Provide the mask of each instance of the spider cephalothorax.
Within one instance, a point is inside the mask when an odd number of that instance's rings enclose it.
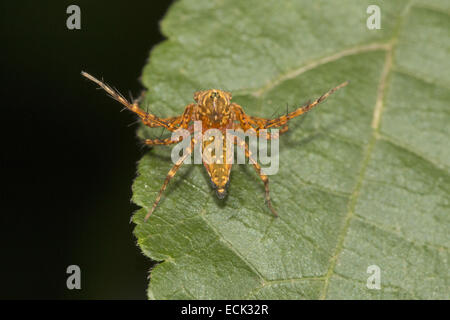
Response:
[[[332,93],[349,83],[345,82],[330,90],[314,101],[282,116],[274,119],[261,118],[247,115],[239,105],[231,102],[232,95],[228,92],[216,89],[199,91],[194,94],[195,103],[187,105],[182,115],[168,118],[160,118],[141,109],[136,102],[130,103],[118,92],[103,82],[82,71],[83,76],[96,83],[112,97],[140,117],[144,125],[151,127],[162,127],[172,132],[182,128],[194,133],[193,121],[201,121],[203,133],[211,129],[218,129],[225,137],[227,129],[251,131],[258,137],[262,131],[267,139],[278,139],[280,135],[288,130],[288,121],[310,110],[328,97]],[[225,138],[221,143],[222,147],[214,157],[215,161],[208,161],[211,156],[207,153],[202,152],[202,161],[211,179],[212,185],[221,200],[226,196],[226,190],[230,180],[231,162],[224,160],[228,157]],[[148,219],[158,204],[167,185],[187,157],[191,155],[196,145],[201,144],[203,152],[213,143],[215,139],[196,139],[195,135],[183,156],[178,159],[168,174],[151,209],[147,213],[145,220]],[[244,149],[246,156],[254,167],[264,184],[266,202],[273,214],[278,216],[271,204],[269,193],[269,181],[267,175],[263,174],[260,166],[252,155],[245,140],[236,137],[235,144],[239,147]],[[145,144],[150,145],[169,145],[182,141],[169,139],[146,139]],[[266,131],[266,129],[282,127],[276,135]]]
[[[205,127],[210,127],[219,128],[223,126],[228,124],[232,120],[231,115],[231,103],[230,101],[232,97],[231,93],[225,91],[214,89],[209,90],[201,91],[194,93],[194,99],[197,103],[196,109],[199,116],[199,120],[201,120]]]

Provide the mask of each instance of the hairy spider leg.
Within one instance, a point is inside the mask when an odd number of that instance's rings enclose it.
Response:
[[[278,217],[276,210],[272,207],[269,190],[269,180],[267,176],[261,173],[261,168],[259,164],[257,162],[252,156],[252,154],[246,142],[240,138],[236,136],[236,139],[235,144],[236,144],[240,147],[244,148],[246,157],[248,157],[259,176],[263,182],[264,184],[265,192],[265,196],[266,202],[268,206],[271,211],[275,216],[276,217]]]
[[[126,108],[135,113],[139,116],[144,124],[150,127],[163,127],[171,131],[178,129],[172,122],[180,121],[178,117],[174,117],[166,119],[160,118],[150,113],[148,113],[141,109],[136,102],[132,104],[119,92],[111,87],[107,84],[99,80],[93,76],[83,71],[82,70],[81,74],[88,79],[92,81],[98,85],[104,90],[114,99],[126,107]]]
[[[267,133],[267,139],[273,139],[278,138],[281,134],[286,132],[288,128],[287,122],[290,120],[307,112],[325,100],[329,96],[336,91],[346,86],[349,82],[347,81],[330,90],[311,103],[302,106],[293,111],[282,116],[274,119],[269,119],[258,117],[250,116],[245,113],[240,105],[233,103],[231,105],[234,111],[236,120],[240,121],[241,128],[245,130],[253,129],[256,130],[256,133],[259,137],[259,131],[263,129],[267,129],[273,127],[283,127],[278,134]]]
[[[157,206],[161,199],[162,195],[171,179],[182,165],[185,159],[191,154],[195,147],[195,146],[198,142],[193,138],[192,138],[190,147],[186,148],[185,152],[182,157],[180,157],[168,173],[162,186],[154,203],[152,207],[146,215],[144,219],[145,223],[149,218]]]
[[[235,115],[235,119],[239,121],[235,129],[242,129],[246,132],[254,136],[260,136],[260,130],[265,128],[260,124],[264,121],[268,121],[268,119],[250,116],[246,114],[241,106],[235,103],[232,103],[231,106],[233,110]],[[278,139],[280,135],[288,131],[288,126],[289,125],[285,124],[278,133],[266,132],[266,140],[274,139]]]
[[[272,127],[279,127],[285,125],[288,121],[309,111],[316,106],[322,102],[332,94],[336,91],[346,86],[349,82],[347,81],[330,90],[311,103],[300,107],[297,109],[287,114],[277,118],[273,119],[267,119],[263,125],[258,128],[260,129],[264,129]]]
[[[181,136],[179,140],[172,140],[171,138],[161,139],[145,139],[144,142],[147,145],[168,145],[175,144],[183,140]]]

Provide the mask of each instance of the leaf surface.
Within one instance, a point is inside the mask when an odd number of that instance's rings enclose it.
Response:
[[[313,99],[346,80],[351,82],[308,114],[306,120],[292,119],[289,132],[281,137],[279,172],[270,178],[271,197],[280,217],[275,220],[265,205],[263,184],[250,165],[234,165],[228,197],[221,201],[214,194],[203,166],[184,165],[170,183],[159,206],[146,224],[143,220],[172,165],[169,147],[154,147],[140,160],[132,200],[143,208],[134,215],[135,235],[144,254],[159,263],[152,269],[148,295],[152,299],[449,299],[450,275],[450,175],[450,108],[450,25],[448,1],[243,1],[237,0],[217,1],[182,0],[173,4],[162,23],[162,30],[168,39],[153,50],[141,78],[148,91],[143,103],[159,116],[180,115],[196,90],[216,88],[232,91],[234,102],[243,106],[248,114],[264,117],[280,114]],[[381,30],[368,30],[366,7],[377,3],[381,10]],[[367,267],[377,265],[381,271],[381,289],[369,289]],[[155,132],[141,128],[140,136],[148,136]]]

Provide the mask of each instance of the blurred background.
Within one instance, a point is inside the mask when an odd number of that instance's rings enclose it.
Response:
[[[138,80],[152,48],[164,39],[159,30],[159,23],[172,1],[1,1],[2,76],[1,131],[2,145],[0,163],[1,167],[0,258],[0,299],[146,299],[147,278],[152,262],[141,254],[132,233],[134,225],[130,223],[130,217],[137,207],[130,202],[132,181],[135,177],[136,163],[144,152],[136,137],[135,117],[130,112],[120,112],[121,106],[81,76],[79,71],[84,70],[108,82],[128,97],[128,91],[136,98],[143,88]],[[66,267],[77,264],[81,269],[81,290],[68,290],[66,286]],[[67,8],[71,3],[81,7],[81,30],[68,30],[66,26]]]

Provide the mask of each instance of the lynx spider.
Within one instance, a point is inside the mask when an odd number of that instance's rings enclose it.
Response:
[[[226,129],[242,129],[243,131],[252,130],[259,136],[260,130],[281,127],[277,135],[266,131],[266,139],[278,139],[280,134],[285,133],[288,129],[288,121],[307,112],[316,106],[337,90],[347,85],[347,81],[328,91],[311,103],[301,106],[295,110],[277,118],[269,119],[251,116],[247,115],[241,106],[235,103],[231,103],[232,96],[230,92],[214,89],[194,92],[194,103],[187,105],[182,115],[166,118],[160,118],[141,109],[136,101],[130,102],[116,90],[82,70],[81,74],[101,87],[114,99],[139,116],[143,124],[151,128],[162,127],[172,132],[181,128],[186,129],[193,133],[192,121],[201,121],[203,131],[213,128],[221,130],[224,135]],[[210,177],[219,199],[223,199],[226,194],[226,189],[229,183],[232,164],[222,163],[207,164],[203,161],[205,167]],[[169,182],[186,159],[192,152],[197,143],[202,143],[203,150],[208,144],[201,141],[196,141],[194,137],[185,153],[174,165],[168,173],[156,199],[152,207],[145,216],[144,221],[148,220],[160,201],[161,197]],[[277,217],[277,213],[272,206],[269,193],[269,178],[261,172],[261,167],[253,157],[246,142],[238,137],[235,144],[245,149],[245,155],[252,164],[264,184],[266,203],[273,214]],[[145,144],[150,146],[157,145],[168,145],[177,143],[182,140],[165,139],[145,139]]]

